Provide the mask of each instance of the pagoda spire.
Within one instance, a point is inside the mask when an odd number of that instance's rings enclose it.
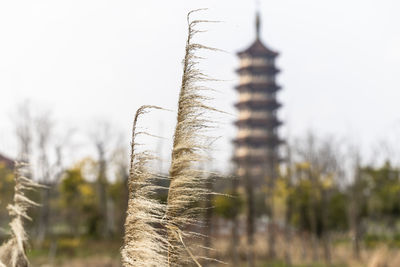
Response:
[[[259,40],[260,38],[260,32],[261,22],[260,13],[258,10],[256,13],[256,24],[255,22],[256,26],[255,24],[256,28],[256,39]]]

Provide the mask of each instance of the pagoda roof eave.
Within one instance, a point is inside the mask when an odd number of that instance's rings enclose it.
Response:
[[[245,73],[254,74],[263,74],[263,73],[276,75],[277,74],[281,71],[280,70],[274,66],[245,66],[247,67],[242,67],[236,70],[236,73],[241,74],[247,74]]]
[[[280,54],[277,52],[272,50],[263,44],[261,40],[260,39],[256,39],[248,48],[242,51],[237,52],[237,55],[240,57],[247,56],[245,55],[256,56],[275,57],[276,57]]]
[[[281,89],[281,86],[277,85],[274,81],[273,83],[250,83],[242,84],[235,86],[235,89],[238,91],[264,91],[275,92]]]
[[[252,126],[263,126],[272,127],[274,128],[282,125],[283,124],[282,121],[278,120],[277,118],[267,119],[262,119],[249,118],[245,119],[240,119],[234,122],[235,125],[238,126],[243,126],[247,125]]]
[[[6,167],[10,169],[13,169],[15,164],[14,160],[12,160],[12,159],[1,154],[0,155],[0,163],[6,164],[5,165]]]
[[[279,109],[282,105],[274,99],[275,100],[253,100],[241,101],[234,104],[235,107],[239,109],[251,108],[259,110],[258,109],[274,110]]]

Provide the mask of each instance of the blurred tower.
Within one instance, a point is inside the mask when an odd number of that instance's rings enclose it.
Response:
[[[241,177],[245,176],[250,178],[253,184],[260,185],[265,182],[265,177],[274,178],[274,170],[279,160],[278,152],[278,148],[282,141],[279,139],[277,130],[281,123],[277,117],[277,110],[281,107],[276,98],[276,93],[280,88],[275,81],[275,76],[279,71],[275,66],[275,59],[279,54],[265,46],[260,39],[260,18],[257,13],[256,24],[256,40],[250,47],[243,51],[238,53],[240,60],[240,66],[237,72],[240,77],[240,82],[236,89],[239,93],[239,100],[235,105],[239,112],[239,118],[235,123],[238,129],[237,135],[234,141],[235,145],[235,149],[234,160],[237,166],[237,174]]]
[[[278,128],[281,124],[277,117],[277,110],[281,107],[276,98],[276,94],[280,88],[276,83],[275,77],[279,71],[275,66],[275,59],[279,54],[264,45],[260,39],[260,17],[257,13],[256,22],[256,39],[250,47],[238,54],[240,61],[240,67],[236,70],[240,77],[239,84],[236,89],[239,93],[239,100],[235,105],[239,112],[239,118],[235,123],[238,129],[237,135],[234,140],[235,150],[233,159],[236,164],[238,178],[244,182],[247,201],[247,232],[248,254],[248,266],[255,266],[254,251],[255,215],[255,194],[259,192],[263,185],[267,185],[268,192],[266,196],[266,200],[270,209],[270,219],[268,235],[269,253],[269,258],[275,258],[275,239],[273,198],[269,197],[273,190],[279,158],[278,148],[282,141],[278,136]]]

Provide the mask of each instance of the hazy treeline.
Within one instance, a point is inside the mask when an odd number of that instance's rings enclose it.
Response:
[[[38,112],[36,107],[27,101],[18,105],[12,116],[17,150],[17,157],[9,159],[28,163],[29,177],[48,187],[28,194],[30,198],[41,204],[41,208],[32,210],[32,222],[29,226],[29,231],[37,246],[48,245],[59,236],[68,236],[72,237],[85,236],[100,238],[118,238],[122,237],[124,219],[127,203],[128,155],[128,149],[121,146],[120,136],[111,123],[104,121],[95,122],[90,130],[77,131],[65,125],[54,120],[50,112]],[[0,162],[0,227],[6,230],[9,219],[6,207],[12,201],[14,184],[13,169],[8,162]],[[84,156],[80,159],[76,160],[78,153],[74,153],[78,147],[86,147],[86,151],[92,152],[92,156]],[[5,238],[6,232],[0,232],[0,238]]]
[[[271,230],[280,237],[280,242],[269,243],[267,238],[262,242],[268,247],[279,247],[279,257],[288,264],[292,263],[291,255],[294,250],[301,251],[300,256],[305,261],[317,262],[324,261],[330,265],[335,259],[335,248],[343,244],[351,253],[347,253],[356,259],[360,259],[363,251],[384,246],[396,248],[400,245],[399,233],[400,205],[400,167],[391,163],[390,158],[379,164],[369,164],[365,162],[359,152],[352,146],[345,145],[343,141],[339,142],[331,137],[320,137],[312,133],[307,133],[302,137],[286,144],[284,150],[284,160],[278,170],[279,174],[270,192],[266,184],[256,191],[254,206],[256,220],[261,224],[261,230],[266,231],[266,235],[271,234]],[[241,187],[236,191],[225,189],[225,193],[237,195],[233,197],[218,196],[214,198],[214,211],[216,215],[234,222],[248,216],[245,212],[246,193]],[[243,249],[235,250],[231,253],[241,253],[243,258],[248,257]],[[258,251],[259,257],[268,257],[266,250],[262,252]],[[237,240],[233,246],[244,248],[242,244]],[[234,223],[232,227],[237,227],[241,224]],[[295,248],[295,240],[300,240]],[[246,234],[242,228],[242,235]],[[217,188],[222,186],[217,183]],[[266,199],[272,198],[273,202]]]
[[[400,246],[399,216],[400,212],[400,171],[398,166],[392,164],[389,158],[385,163],[372,165],[363,163],[361,155],[328,138],[322,138],[312,134],[308,134],[285,145],[285,161],[281,164],[273,192],[268,192],[267,187],[260,189],[255,198],[256,220],[263,221],[273,210],[274,218],[269,222],[287,243],[285,257],[287,261],[291,261],[290,249],[291,239],[301,237],[310,249],[304,252],[304,256],[314,260],[331,262],[334,255],[334,248],[339,240],[352,244],[354,257],[360,257],[362,250],[384,244],[394,247]],[[61,238],[84,238],[109,240],[122,238],[128,198],[127,187],[127,154],[117,148],[112,152],[104,149],[105,143],[98,141],[93,144],[97,149],[97,157],[86,157],[69,166],[57,163],[57,158],[50,169],[45,150],[36,153],[42,161],[41,169],[34,172],[48,175],[33,177],[48,186],[49,188],[30,193],[30,197],[43,205],[41,209],[34,209],[30,212],[33,219],[28,228],[35,246],[51,247]],[[246,194],[240,187],[236,194],[232,192],[232,175],[210,177],[210,187],[223,195],[210,196],[207,212],[205,212],[208,233],[207,245],[213,247],[214,238],[219,236],[221,232],[232,229],[219,229],[220,221],[226,222],[225,227],[233,226],[227,222],[237,219],[244,224]],[[12,201],[14,181],[12,169],[4,163],[0,163],[0,227],[7,229],[8,219],[6,205]],[[157,197],[161,203],[165,203],[167,195],[161,191]],[[267,205],[266,196],[274,196],[273,207]],[[33,147],[29,151],[40,150],[40,146]],[[245,236],[245,231],[239,231],[239,236]],[[237,254],[246,254],[243,250]],[[224,251],[229,255],[230,251]]]

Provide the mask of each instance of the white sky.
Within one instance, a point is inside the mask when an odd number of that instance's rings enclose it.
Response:
[[[0,150],[12,156],[15,152],[10,114],[21,101],[29,99],[42,109],[50,110],[60,129],[73,126],[87,132],[92,120],[102,118],[110,120],[117,129],[128,136],[134,111],[142,104],[153,104],[176,110],[186,32],[186,13],[192,9],[207,7],[208,11],[198,14],[199,18],[223,21],[222,23],[206,25],[209,32],[200,37],[201,43],[228,51],[225,53],[209,54],[203,65],[205,72],[226,81],[212,84],[217,91],[215,106],[234,115],[233,102],[238,98],[232,87],[238,82],[234,70],[238,64],[235,53],[249,45],[254,39],[255,2],[247,0],[219,0],[121,1],[117,0],[21,1],[0,1]],[[398,134],[400,114],[400,15],[400,0],[263,0],[261,4],[263,41],[282,54],[277,63],[282,72],[277,80],[283,87],[279,98],[284,105],[280,114],[286,125],[282,131],[282,135],[298,136],[311,129],[323,134],[344,136],[365,147],[370,147],[378,140]],[[227,166],[232,148],[230,142],[236,131],[230,124],[234,117],[220,116],[222,123],[217,135],[223,136],[216,146],[216,167]],[[171,136],[175,116],[157,114],[150,119],[157,135],[164,129],[163,136]]]

